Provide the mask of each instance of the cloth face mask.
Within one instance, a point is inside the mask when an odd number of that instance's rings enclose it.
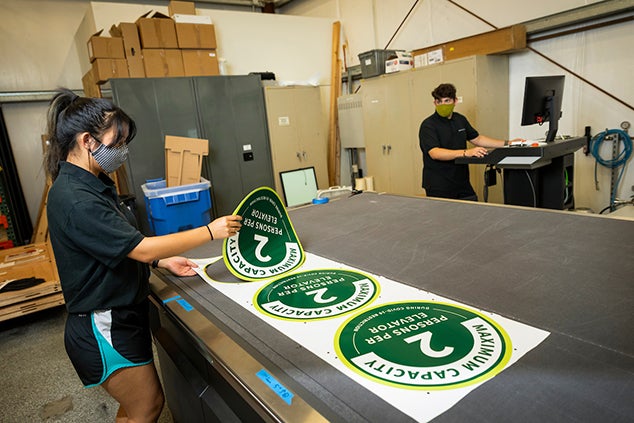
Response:
[[[128,154],[128,148],[127,144],[117,147],[108,147],[100,143],[99,147],[91,153],[95,160],[106,173],[111,173],[115,171],[127,160]]]
[[[454,109],[455,104],[442,104],[434,106],[436,107],[436,109],[437,113],[442,117],[447,117],[451,115]]]

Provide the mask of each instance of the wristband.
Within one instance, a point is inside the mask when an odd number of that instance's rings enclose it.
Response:
[[[158,260],[153,260],[151,264],[151,266],[154,270],[155,269],[159,266],[158,265],[159,260],[157,259]]]
[[[209,233],[211,239],[213,242],[214,238],[212,232],[208,225],[205,225],[205,226],[207,229]]]

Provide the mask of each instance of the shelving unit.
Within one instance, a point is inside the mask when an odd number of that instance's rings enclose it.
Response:
[[[45,281],[29,288],[14,291],[0,292],[0,322],[17,317],[64,304],[64,300],[51,246],[47,243],[38,243],[2,250],[0,250],[0,282],[34,277]]]

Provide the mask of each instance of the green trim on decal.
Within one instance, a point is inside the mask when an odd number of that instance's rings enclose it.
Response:
[[[511,339],[501,325],[482,313],[466,307],[448,303],[418,300],[393,302],[377,305],[363,310],[348,318],[337,330],[334,341],[336,354],[346,366],[359,375],[384,385],[415,390],[447,390],[469,386],[488,380],[502,371],[508,363],[513,353]]]
[[[336,318],[359,310],[374,302],[380,293],[380,283],[370,275],[356,270],[335,268],[324,268],[296,272],[276,278],[262,287],[255,293],[252,301],[257,310],[263,314],[281,320],[303,322]]]
[[[243,227],[237,234],[224,240],[222,249],[223,259],[227,268],[233,275],[242,280],[253,281],[267,280],[292,271],[302,265],[306,259],[301,243],[280,197],[274,190],[268,187],[261,187],[254,190],[243,199],[234,212],[243,217]],[[251,207],[257,204],[261,209]],[[270,256],[277,252],[277,256]]]

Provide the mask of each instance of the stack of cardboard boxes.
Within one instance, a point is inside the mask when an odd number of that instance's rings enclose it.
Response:
[[[198,16],[193,2],[179,1],[171,1],[168,7],[170,17],[157,12],[149,12],[137,19],[135,23],[122,22],[109,28],[111,37],[101,36],[101,31],[91,36],[88,42],[89,56],[93,67],[82,78],[84,91],[87,96],[100,97],[100,85],[112,78],[139,77],[207,76],[220,74],[216,52],[216,42],[214,26],[209,16]]]

